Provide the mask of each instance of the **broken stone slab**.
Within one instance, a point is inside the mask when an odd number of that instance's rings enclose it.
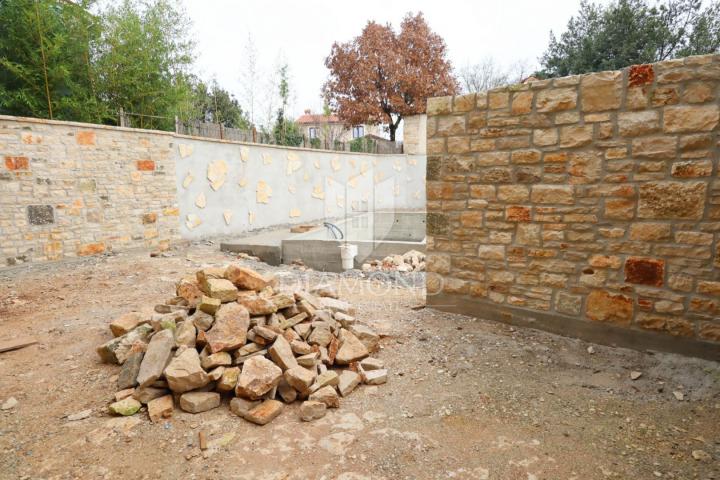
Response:
[[[285,403],[292,403],[297,399],[298,393],[283,377],[278,384],[277,388],[277,392]]]
[[[384,362],[376,358],[368,357],[360,361],[360,365],[363,370],[367,371],[383,369],[384,367]]]
[[[210,329],[215,319],[213,315],[205,312],[198,309],[193,315],[189,317],[189,321],[191,321],[198,331],[206,331]],[[219,309],[220,304],[216,305]]]
[[[283,336],[278,336],[275,340],[273,344],[268,350],[268,352],[273,361],[284,371],[298,366],[298,364],[295,358],[289,343]]]
[[[225,270],[224,277],[235,285],[238,289],[247,290],[261,291],[269,286],[272,286],[277,282],[273,276],[266,277],[253,270],[237,264],[229,264]]]
[[[316,373],[313,371],[298,365],[285,371],[284,376],[285,381],[292,387],[299,392],[308,395],[311,386],[316,378]]]
[[[147,387],[135,389],[135,391],[132,395],[133,398],[137,400],[142,404],[146,404],[155,399],[168,394],[168,390],[165,388],[158,388],[149,386]]]
[[[144,387],[149,385],[160,378],[172,355],[172,351],[175,346],[174,333],[170,330],[161,330],[153,335],[149,343],[138,373],[137,382],[140,387]]]
[[[264,349],[264,346],[256,343],[249,343],[236,351],[236,357],[243,356],[258,352]]]
[[[335,359],[340,346],[339,341],[337,337],[333,336],[330,343],[327,348],[327,364],[332,366],[335,362]]]
[[[142,406],[140,402],[131,397],[124,398],[125,399],[112,403],[108,408],[111,413],[116,415],[129,416],[134,415]]]
[[[121,390],[131,388],[137,386],[137,378],[144,355],[144,352],[133,352],[123,364],[119,373],[117,383],[117,387]]]
[[[292,328],[304,341],[308,337],[312,330],[312,327],[310,323],[301,323],[292,327]]]
[[[311,345],[301,340],[295,340],[289,343],[294,354],[299,355],[308,355],[314,351]]]
[[[187,301],[189,307],[193,307],[197,306],[203,294],[196,280],[191,278],[184,278],[179,281],[176,287],[176,295]]]
[[[142,324],[149,322],[139,312],[131,312],[123,315],[112,321],[109,326],[114,337],[119,337],[126,334]]]
[[[114,394],[115,401],[119,401],[123,399],[131,396],[135,393],[135,389],[133,388],[129,388],[118,391]]]
[[[265,327],[261,326],[255,326],[254,331],[255,335],[260,337],[267,342],[271,342],[275,340],[279,333],[270,328]]]
[[[326,386],[330,386],[334,387],[339,384],[339,376],[336,371],[332,370],[328,370],[318,375],[314,383],[311,387],[312,392],[316,391]]]
[[[269,298],[269,300],[273,303],[276,308],[276,311],[292,306],[296,303],[293,295],[283,293],[279,293]]]
[[[370,385],[379,385],[383,384],[387,382],[387,369],[379,369],[368,371],[363,373],[363,379],[365,384]]]
[[[301,300],[296,304],[299,311],[302,312],[306,313],[309,317],[313,317],[316,313],[317,309],[310,304],[310,303],[305,300]]]
[[[229,405],[231,412],[240,417],[244,417],[244,415],[254,408],[260,405],[261,401],[253,401],[238,397],[234,397],[230,402],[230,405]]]
[[[244,307],[236,303],[223,304],[215,316],[215,321],[211,329],[205,333],[205,338],[211,353],[232,350],[242,347],[246,341],[249,324],[249,313]]]
[[[235,365],[241,365],[245,363],[248,359],[259,356],[264,356],[268,353],[267,349],[263,349],[246,355],[236,355],[234,361]]]
[[[179,404],[181,409],[189,413],[199,413],[210,410],[219,406],[221,401],[221,397],[219,393],[215,392],[188,392],[181,395]]]
[[[314,420],[324,417],[327,411],[327,406],[324,402],[316,401],[312,401],[308,400],[303,402],[300,407],[300,416],[301,420],[308,422]]]
[[[344,397],[348,396],[361,382],[361,376],[357,373],[351,370],[343,370],[340,374],[338,380],[338,385],[337,387],[340,394]]]
[[[293,327],[298,324],[304,320],[308,317],[307,313],[301,312],[291,317],[286,319],[280,323],[280,327],[284,330]]]
[[[103,362],[110,363],[123,364],[130,355],[134,352],[143,350],[153,328],[148,324],[142,324],[124,335],[114,338],[108,342],[96,348],[96,351]]]
[[[243,418],[253,423],[260,425],[265,425],[278,416],[282,411],[283,407],[283,403],[276,400],[269,399],[264,401],[259,405],[253,408],[243,415]]]
[[[220,307],[222,303],[220,299],[214,298],[207,296],[203,295],[200,300],[197,306],[198,310],[203,312],[209,315],[214,315]]]
[[[329,326],[323,322],[317,322],[321,324],[314,327],[307,340],[308,343],[312,345],[317,345],[325,347],[329,345],[331,341],[333,336],[331,330]]]
[[[251,298],[239,296],[236,302],[246,307],[251,315],[268,315],[276,312],[277,308],[271,300],[258,296]]]
[[[237,384],[238,379],[240,374],[240,367],[228,367],[230,368],[225,368],[220,378],[217,382],[216,387],[217,391],[222,392],[229,392],[234,390]]]
[[[334,312],[334,318],[340,323],[342,327],[348,329],[352,325],[356,323],[355,317],[346,314],[341,312]]]
[[[340,400],[337,392],[333,386],[327,386],[322,388],[311,394],[310,393],[309,400],[312,401],[317,401],[325,403],[327,407],[334,408],[339,408],[340,404]]]
[[[147,404],[149,419],[150,417],[151,422],[156,423],[164,419],[170,418],[172,416],[174,409],[174,401],[172,395],[166,395],[152,400]]]
[[[296,360],[300,366],[308,368],[312,368],[316,365],[318,361],[320,356],[319,352],[311,352],[311,353],[297,357]]]
[[[177,324],[177,327],[175,331],[175,336],[176,346],[184,345],[190,347],[195,347],[196,343],[197,330],[195,326],[192,321],[187,320]]]
[[[292,329],[287,329],[282,332],[282,336],[290,343],[297,340],[301,340],[302,338]]]
[[[334,313],[339,312],[343,313],[347,315],[354,315],[354,310],[351,305],[347,302],[340,300],[328,297],[320,297],[320,301],[321,305],[317,308],[331,311]]]
[[[302,302],[306,302],[313,310],[322,309],[322,304],[321,299],[310,293],[306,291],[298,291],[294,293],[295,300],[298,304]]]
[[[177,322],[185,319],[187,315],[179,315],[173,312],[168,314],[154,314],[151,316],[150,323],[153,328],[155,332],[166,329],[172,330],[174,332],[177,327]]]
[[[188,348],[180,354],[173,358],[164,370],[164,374],[170,388],[173,392],[182,393],[202,387],[208,384],[210,380],[207,374],[202,368],[198,352],[193,348]]]
[[[252,400],[257,400],[277,385],[282,375],[282,370],[275,364],[269,360],[261,356],[255,356],[245,361],[236,387],[236,395],[242,397]]]
[[[341,333],[342,342],[335,358],[335,363],[342,365],[348,365],[353,362],[358,361],[368,356],[369,353],[366,347],[357,337],[347,330],[343,330]]]
[[[310,293],[318,297],[328,297],[338,299],[339,297],[337,290],[335,287],[329,284],[322,284],[318,285],[310,290]]]
[[[355,323],[347,329],[360,340],[365,346],[369,352],[375,352],[379,347],[379,343],[380,337],[374,330],[366,325],[359,323]]]
[[[196,272],[196,280],[201,290],[207,294],[207,284],[208,280],[213,279],[224,279],[224,275],[225,269],[221,267],[208,267],[210,268],[205,268]]]
[[[211,382],[216,382],[221,379],[226,367],[223,366],[219,366],[215,368],[208,372],[208,378],[209,378]]]
[[[232,358],[230,353],[224,351],[208,355],[200,355],[201,365],[204,370],[209,370],[219,366],[228,366],[232,365]]]
[[[219,300],[223,303],[232,302],[237,299],[238,290],[233,283],[228,280],[211,278],[206,280],[205,284],[200,284],[201,288],[208,296]]]

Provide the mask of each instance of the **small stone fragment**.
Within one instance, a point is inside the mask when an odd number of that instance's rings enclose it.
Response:
[[[150,341],[140,367],[137,378],[137,382],[140,387],[149,385],[160,378],[172,355],[172,351],[175,346],[174,333],[170,330],[161,330],[154,335]]]
[[[353,334],[346,330],[344,330],[342,336],[342,342],[335,358],[335,363],[342,365],[347,365],[355,361],[358,361],[368,356],[369,352],[363,343],[359,340]]]
[[[288,384],[301,393],[309,394],[310,388],[316,377],[315,372],[300,366],[296,366],[285,371],[284,377]]]
[[[151,422],[156,423],[162,419],[170,418],[172,416],[174,409],[173,395],[166,395],[152,400],[147,404],[149,419],[150,417]]]
[[[149,324],[142,324],[137,327],[126,334],[115,338],[95,349],[103,362],[110,363],[123,364],[132,353],[143,350],[150,334],[153,330]]]
[[[231,367],[229,368],[225,368],[221,377],[217,382],[216,389],[221,392],[228,392],[234,390],[237,384],[238,379],[240,374],[240,367]]]
[[[272,362],[261,356],[255,356],[245,361],[236,387],[236,395],[252,400],[260,399],[265,394],[277,385],[282,375],[282,370]]]
[[[285,403],[290,403],[294,402],[297,398],[298,392],[291,386],[286,382],[285,378],[281,378],[277,388],[277,392]]]
[[[209,370],[219,366],[228,366],[232,365],[232,358],[230,353],[224,351],[208,355],[201,356],[201,365],[204,370]]]
[[[123,399],[131,396],[135,393],[135,389],[133,388],[129,388],[118,391],[114,394],[115,401],[119,401]]]
[[[238,289],[245,290],[250,290],[261,291],[268,286],[272,286],[274,283],[274,277],[265,278],[257,272],[251,269],[235,264],[230,264],[225,270],[224,277],[235,285]]]
[[[180,398],[180,408],[185,411],[191,413],[199,413],[210,410],[219,406],[221,398],[219,393],[215,392],[186,392]]]
[[[364,379],[364,383],[370,385],[378,385],[383,384],[387,382],[387,369],[377,369],[379,370],[374,370],[366,372],[363,375]]]
[[[124,399],[113,403],[109,407],[109,411],[114,414],[118,415],[127,416],[134,415],[142,406],[140,402],[131,397],[128,397]]]
[[[119,337],[131,331],[141,324],[148,323],[139,312],[131,312],[123,315],[114,320],[110,324],[110,329],[114,337]]]
[[[708,462],[712,460],[712,456],[708,453],[703,450],[693,450],[691,454],[694,459],[700,461],[704,462]]]
[[[357,373],[351,370],[344,370],[339,374],[338,385],[338,390],[340,394],[344,397],[348,396],[361,382],[361,376]]]
[[[122,390],[134,387],[137,385],[137,378],[144,355],[144,352],[133,352],[123,364],[118,376],[117,387]]]
[[[340,400],[335,388],[331,386],[327,386],[320,389],[313,393],[309,396],[309,400],[314,401],[319,401],[325,403],[328,407],[333,408],[339,408],[340,404]]]
[[[636,371],[631,371],[630,373],[630,377],[633,381],[638,379],[642,376],[642,372]]]
[[[69,415],[66,417],[68,421],[77,421],[85,419],[90,417],[92,411],[91,409],[87,409],[82,411]]]
[[[684,400],[684,393],[680,391],[673,391],[673,394],[677,401],[682,401]]]
[[[0,410],[6,411],[15,408],[18,404],[19,403],[15,397],[9,397],[3,403],[0,407]]]
[[[329,284],[322,284],[317,286],[310,290],[310,293],[318,297],[328,297],[338,299],[339,297],[338,293],[335,287]]]
[[[312,391],[316,391],[326,386],[331,386],[336,387],[339,383],[339,376],[336,371],[332,370],[327,370],[319,375],[312,386]]]
[[[261,403],[260,401],[251,401],[243,398],[235,397],[230,401],[230,408],[231,412],[238,416],[242,417],[250,411]]]
[[[214,298],[207,296],[203,295],[197,307],[201,311],[205,313],[213,316],[220,307],[222,303],[220,299]]]
[[[373,370],[384,369],[384,362],[376,358],[368,357],[360,361],[360,365],[362,369],[368,371]]]
[[[324,402],[316,401],[309,401],[309,400],[302,403],[300,409],[300,416],[301,420],[308,422],[314,420],[319,419],[325,416],[327,410],[327,406]]]
[[[206,372],[202,369],[198,353],[194,348],[188,348],[180,354],[173,358],[165,369],[164,374],[167,380],[169,388],[174,392],[181,393],[196,389],[204,386],[208,384],[210,380]]]
[[[275,340],[273,344],[268,350],[268,352],[273,361],[284,371],[298,366],[298,364],[295,358],[289,343],[283,336],[278,336]]]
[[[260,425],[264,425],[270,422],[280,414],[283,408],[283,403],[276,400],[268,399],[263,402],[246,413],[243,418],[253,423]]]

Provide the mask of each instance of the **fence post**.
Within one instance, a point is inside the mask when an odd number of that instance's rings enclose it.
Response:
[[[177,115],[176,114],[174,118],[175,122],[175,133],[178,134],[180,133],[179,124],[179,119]]]
[[[257,143],[257,131],[254,125],[252,128],[252,141],[253,143]]]
[[[119,126],[121,127],[125,127],[125,120],[124,109],[121,107],[120,106],[119,113]]]
[[[220,130],[220,138],[221,140],[224,139],[224,126],[223,124],[219,124]]]

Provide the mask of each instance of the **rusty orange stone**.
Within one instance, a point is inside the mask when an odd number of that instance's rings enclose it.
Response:
[[[621,294],[615,294],[602,290],[594,290],[587,297],[586,315],[590,320],[620,324],[629,325],[633,315],[633,303],[632,299]]]
[[[157,219],[157,214],[153,212],[149,213],[143,214],[142,219],[142,223],[145,224],[151,224],[156,223]]]
[[[625,281],[629,283],[656,286],[663,286],[665,260],[639,257],[629,257],[625,264]]]
[[[29,161],[28,157],[22,156],[4,156],[6,169],[14,171],[19,170],[29,170]]]
[[[94,131],[80,131],[76,133],[76,143],[79,145],[84,145],[86,146],[91,145],[95,145],[96,136]]]
[[[521,206],[512,206],[507,208],[506,213],[506,219],[509,221],[521,222],[525,222],[530,221],[530,208]]]
[[[155,169],[155,162],[151,160],[139,160],[136,162],[137,168],[137,170],[142,171],[154,171]]]
[[[653,83],[654,77],[654,70],[652,65],[646,64],[636,65],[631,66],[629,72],[628,77],[628,81],[629,87],[639,86]]]
[[[105,244],[101,242],[94,243],[89,243],[80,245],[77,252],[79,256],[87,256],[102,253],[105,251]]]

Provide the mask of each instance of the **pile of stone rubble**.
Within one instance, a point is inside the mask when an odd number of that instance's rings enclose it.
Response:
[[[307,291],[288,292],[278,288],[276,280],[239,265],[232,264],[224,268],[209,268],[198,271],[195,278],[183,278],[177,285],[175,297],[154,308],[155,312],[147,318],[138,313],[125,314],[109,325],[114,338],[96,349],[102,361],[121,365],[114,402],[109,407],[110,412],[119,415],[134,415],[145,405],[151,421],[156,422],[172,416],[176,404],[185,412],[198,413],[220,406],[224,397],[230,397],[229,405],[232,412],[253,423],[264,425],[279,415],[285,404],[301,400],[300,417],[306,421],[323,417],[327,408],[339,408],[340,398],[347,396],[360,384],[380,385],[387,381],[387,373],[381,361],[369,355],[379,349],[379,336],[369,327],[355,320],[352,306],[340,299],[332,286],[322,285]]]
[[[421,271],[425,271],[426,264],[425,261],[425,254],[416,250],[411,250],[402,255],[391,255],[386,257],[382,260],[374,260],[364,263],[361,268],[363,272],[390,271],[406,272]]]

